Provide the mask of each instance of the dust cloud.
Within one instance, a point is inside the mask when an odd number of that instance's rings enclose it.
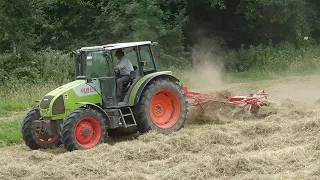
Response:
[[[215,41],[211,39],[200,38],[200,40],[193,46],[188,49],[191,51],[193,69],[187,73],[183,74],[182,81],[184,83],[196,90],[200,90],[202,91],[216,89],[221,89],[223,83],[221,78],[224,72],[223,61],[223,51],[219,44]]]
[[[269,90],[273,93],[274,98],[283,100],[284,99],[291,99],[298,102],[299,103],[303,103],[307,104],[312,105],[316,104],[319,101],[320,97],[320,78],[316,76],[308,76],[304,77],[291,77],[284,79],[280,82],[276,82],[277,86]]]

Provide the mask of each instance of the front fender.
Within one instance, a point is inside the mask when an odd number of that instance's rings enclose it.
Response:
[[[98,92],[91,87],[93,85],[89,85],[83,80],[78,80],[71,82],[55,89],[47,94],[43,97],[40,103],[40,115],[46,118],[50,118],[53,120],[59,120],[65,118],[69,113],[75,109],[79,108],[79,104],[76,104],[76,102],[89,102],[95,104],[102,104],[102,100],[99,94],[99,86],[97,86]]]
[[[129,106],[133,106],[137,104],[139,102],[143,91],[148,84],[150,82],[154,79],[158,77],[167,77],[172,79],[175,81],[180,82],[179,79],[174,76],[173,76],[171,71],[162,71],[160,72],[152,73],[145,76],[140,79],[139,80],[137,83],[135,83],[133,88],[130,93],[128,104]]]
[[[84,105],[89,106],[91,106],[100,110],[102,114],[103,113],[107,118],[109,118],[108,114],[99,106],[93,103],[87,102],[76,102],[76,104]]]

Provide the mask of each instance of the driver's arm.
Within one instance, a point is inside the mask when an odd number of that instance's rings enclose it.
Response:
[[[114,66],[114,70],[117,70],[123,68],[122,62],[123,61],[119,62],[119,64]]]

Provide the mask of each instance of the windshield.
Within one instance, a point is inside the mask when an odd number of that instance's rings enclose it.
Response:
[[[103,54],[103,52],[99,51],[97,52],[85,52],[83,57],[82,60],[83,67],[83,71],[82,71],[85,76],[89,78],[94,78],[110,76],[110,66],[109,68],[110,57]]]

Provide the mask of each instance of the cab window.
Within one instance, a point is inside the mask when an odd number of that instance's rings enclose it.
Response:
[[[86,76],[90,78],[96,78],[101,77],[110,76],[110,67],[108,61],[110,61],[111,60],[107,57],[101,52],[88,52],[85,57],[84,65],[85,71]]]
[[[149,46],[141,46],[139,49],[141,58],[141,62],[140,62],[143,68],[143,70],[144,72],[153,71],[155,70],[155,68],[152,58],[152,54],[151,54]]]

